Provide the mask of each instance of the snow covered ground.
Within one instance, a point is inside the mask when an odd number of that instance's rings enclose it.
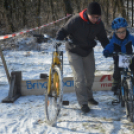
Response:
[[[64,100],[69,100],[70,104],[69,106],[63,106],[61,112],[57,121],[57,127],[51,127],[47,125],[45,121],[44,108],[44,96],[23,96],[13,103],[6,104],[4,103],[0,103],[0,134],[134,134],[134,124],[127,121],[126,118],[125,108],[121,108],[120,104],[114,105],[113,106],[111,102],[116,98],[111,91],[97,91],[99,92],[94,92],[94,96],[97,101],[99,101],[99,106],[90,106],[91,110],[88,114],[82,114],[82,113],[78,104],[75,93],[64,94]],[[9,72],[18,70],[22,71],[22,75],[23,79],[32,79],[39,78],[40,73],[48,73],[49,68],[51,63],[51,52],[53,49],[51,43],[43,43],[38,45],[40,51],[23,51],[23,44],[24,38],[14,51],[3,51],[7,64]],[[112,69],[112,64],[113,62],[111,58],[105,59],[102,55],[102,48],[99,43],[95,48],[96,70],[102,70],[100,71],[96,71],[96,74],[101,73],[106,73]],[[1,59],[0,60],[0,101],[8,95],[8,91],[9,87],[6,76]],[[60,50],[64,50],[64,76],[72,76],[72,72],[69,66],[67,57],[64,46],[61,46]],[[25,47],[29,47],[29,42]]]

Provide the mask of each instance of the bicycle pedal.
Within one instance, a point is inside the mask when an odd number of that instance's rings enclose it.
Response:
[[[40,74],[40,78],[46,79],[48,76],[47,74]]]
[[[63,101],[62,104],[65,105],[69,105],[69,101]]]
[[[112,102],[112,106],[114,104],[119,104],[121,102],[118,100],[113,100]]]

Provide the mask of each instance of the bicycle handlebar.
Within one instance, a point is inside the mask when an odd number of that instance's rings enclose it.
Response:
[[[132,54],[128,54],[120,52],[112,52],[114,53],[110,54],[110,57],[114,56],[118,56],[120,53],[120,55],[124,55],[133,56],[134,55],[134,51]]]
[[[63,43],[69,42],[72,43],[72,41],[71,40],[66,38],[67,39],[61,40],[57,40],[45,34],[44,35],[42,34],[33,34],[33,37],[39,38],[43,39],[41,38],[46,39],[48,39],[55,42],[56,46],[58,47]]]

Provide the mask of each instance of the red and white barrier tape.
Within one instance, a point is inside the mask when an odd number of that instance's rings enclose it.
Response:
[[[65,17],[60,19],[45,25],[39,26],[41,27],[36,27],[29,30],[16,33],[6,35],[2,36],[0,36],[0,40],[1,40],[13,37],[24,34],[25,33],[29,32],[40,29],[46,26],[48,26],[58,22],[71,16],[71,14],[69,14]]]

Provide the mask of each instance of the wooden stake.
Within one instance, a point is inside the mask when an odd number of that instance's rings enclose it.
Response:
[[[1,45],[0,48],[0,54],[2,61],[3,64],[5,69],[8,81],[9,85],[10,83],[10,77],[6,63],[6,62],[1,49]]]

